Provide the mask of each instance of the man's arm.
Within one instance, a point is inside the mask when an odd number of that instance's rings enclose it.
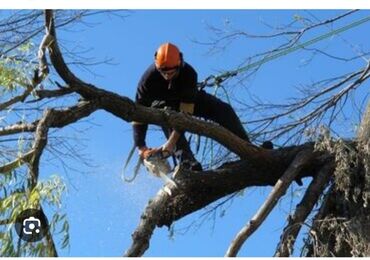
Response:
[[[148,127],[148,125],[143,123],[137,122],[133,121],[135,122],[132,122],[133,130],[133,135],[135,146],[139,148],[139,149],[142,147],[146,147],[146,141],[145,143],[146,134]]]
[[[176,144],[182,133],[176,130],[173,130],[166,143],[162,146],[162,150],[170,153],[174,152]],[[181,102],[180,105],[179,109],[180,111],[181,112],[192,115],[194,111],[194,104],[192,103],[185,103]]]
[[[151,65],[144,73],[139,81],[135,97],[135,101],[136,103],[147,107],[151,107],[152,99],[151,94],[148,87],[151,83],[151,76],[154,70]],[[133,130],[133,137],[135,146],[138,148],[140,156],[144,151],[148,150],[145,140],[148,127],[148,124],[134,121],[132,122]]]

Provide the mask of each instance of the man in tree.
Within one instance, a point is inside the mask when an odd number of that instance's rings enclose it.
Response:
[[[184,61],[182,54],[174,44],[169,43],[165,43],[160,46],[155,54],[155,61],[144,73],[138,85],[136,96],[136,102],[141,105],[152,107],[162,108],[166,107],[171,109],[207,119],[216,122],[241,138],[249,142],[249,138],[233,108],[228,104],[202,90],[198,90],[197,85],[197,74],[193,67]],[[187,141],[183,133],[175,129],[162,129],[168,139],[163,145],[158,148],[148,148],[145,142],[145,138],[148,125],[138,122],[133,122],[134,141],[139,150],[139,154],[144,160],[155,153],[162,153],[163,157],[167,157],[177,151],[181,151],[180,155],[180,162],[187,162],[192,170],[202,170],[200,163],[196,161]]]

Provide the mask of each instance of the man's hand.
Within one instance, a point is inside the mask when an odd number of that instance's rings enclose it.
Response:
[[[163,151],[166,155],[165,157],[167,157],[171,154],[174,153],[176,146],[176,142],[174,142],[174,140],[169,139],[162,147],[162,153]],[[168,153],[169,155],[167,155]]]
[[[156,148],[141,147],[137,148],[139,149],[139,156],[143,159],[147,159],[154,154],[159,153],[160,153],[163,158],[165,158],[169,157],[172,153],[171,151],[165,150],[163,146]]]
[[[139,155],[142,159],[146,159],[150,157],[152,155],[156,153],[161,152],[162,148],[161,147],[159,148],[149,148],[145,146],[137,148],[139,149]]]
[[[180,133],[175,130],[173,130],[170,136],[167,141],[162,147],[162,152],[164,152],[164,157],[167,157],[174,153],[176,148],[176,144],[181,135]]]

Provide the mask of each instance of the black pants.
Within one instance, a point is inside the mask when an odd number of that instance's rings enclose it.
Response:
[[[226,103],[212,95],[209,94],[204,91],[199,91],[195,104],[194,111],[194,116],[201,117],[208,120],[215,122],[224,127],[236,135],[245,140],[249,142],[249,138],[233,108],[227,103]],[[182,155],[180,160],[190,160],[194,162],[195,158],[185,137],[184,134],[182,134],[176,144],[176,150],[182,150]],[[167,138],[168,138],[172,131],[172,129],[162,128]],[[178,104],[176,105],[166,104],[162,103],[161,107],[168,106],[174,109],[178,110]]]

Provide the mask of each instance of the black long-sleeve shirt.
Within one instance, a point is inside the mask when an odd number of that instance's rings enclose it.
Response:
[[[135,99],[138,104],[150,107],[154,101],[164,101],[174,109],[178,109],[179,103],[195,103],[196,97],[198,92],[197,85],[197,73],[191,65],[185,63],[181,67],[177,76],[170,81],[166,81],[157,69],[156,70],[155,64],[150,65],[141,78],[138,85]],[[145,146],[145,140],[148,124],[133,123],[134,141],[136,146]]]

